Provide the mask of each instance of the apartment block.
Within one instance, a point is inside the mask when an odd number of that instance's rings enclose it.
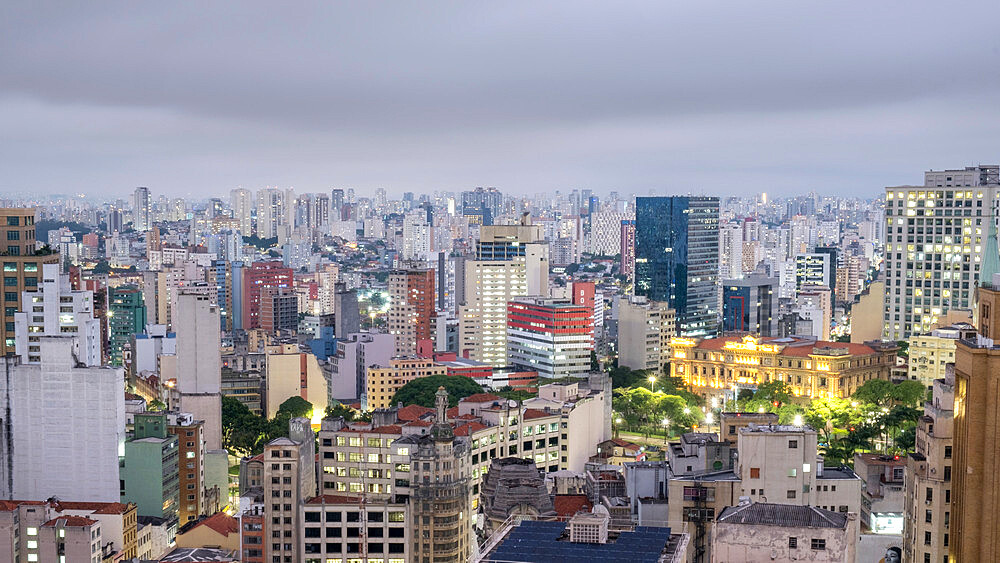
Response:
[[[412,560],[410,556],[411,538],[407,504],[372,500],[360,495],[345,495],[321,494],[307,500],[302,507],[303,517],[302,551],[305,563],[323,563],[336,560],[347,561],[357,560],[366,563],[381,561],[385,563],[405,563]]]
[[[381,409],[389,407],[396,392],[407,383],[419,378],[435,375],[447,375],[447,370],[446,366],[425,358],[405,357],[399,357],[391,359],[388,366],[372,366],[367,369],[366,388],[362,404],[363,410]]]
[[[675,312],[664,303],[650,301],[642,296],[619,299],[618,344],[619,365],[639,370],[644,368],[658,373],[670,358],[669,341],[677,334]]]
[[[972,308],[986,237],[991,224],[995,224],[1000,195],[1000,165],[982,165],[962,169],[926,172],[923,186],[886,187],[885,223],[886,227],[885,268],[886,289],[883,338],[902,341],[915,333],[927,333],[948,310]]]

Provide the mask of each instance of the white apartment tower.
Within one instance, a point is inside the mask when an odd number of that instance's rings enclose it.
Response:
[[[885,250],[886,292],[883,325],[883,339],[904,340],[913,334],[927,332],[947,310],[972,308],[985,238],[991,221],[995,223],[1000,194],[1000,165],[982,165],[958,170],[926,171],[924,186],[886,187],[886,241]]]
[[[94,318],[93,292],[86,290],[72,290],[68,275],[60,274],[59,264],[42,264],[42,283],[38,292],[22,292],[22,306],[24,312],[15,313],[15,351],[23,363],[40,363],[42,354],[40,339],[45,336],[71,336],[75,338],[74,353],[79,362],[87,366],[100,366],[102,361],[101,319]]]
[[[230,191],[230,203],[233,214],[233,218],[239,222],[239,227],[241,234],[248,236],[253,233],[252,226],[253,194],[249,190],[242,188],[237,188]]]
[[[176,370],[176,390],[179,396],[179,411],[192,413],[196,419],[205,421],[204,429],[206,450],[217,450],[221,448],[221,393],[220,320],[219,308],[207,294],[186,291],[181,289],[177,295],[176,318],[173,326],[177,335]]]
[[[257,191],[257,200],[256,215],[257,219],[256,232],[257,236],[261,238],[271,238],[277,236],[278,228],[279,223],[283,223],[283,191],[272,188],[266,188]]]
[[[137,187],[134,192],[133,203],[133,229],[139,232],[149,231],[152,226],[151,217],[151,202],[149,189],[146,187]]]
[[[39,341],[41,361],[36,364],[20,364],[17,358],[0,359],[5,375],[0,378],[0,406],[6,413],[0,422],[0,498],[44,500],[53,497],[91,502],[116,502],[120,501],[119,454],[124,445],[125,421],[123,383],[124,374],[121,368],[81,366],[74,354],[75,339],[65,336],[42,336]]]

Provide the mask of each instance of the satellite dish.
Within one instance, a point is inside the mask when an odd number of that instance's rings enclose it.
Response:
[[[509,399],[508,401],[508,405],[510,408],[514,408],[518,406],[518,402],[512,399]]]

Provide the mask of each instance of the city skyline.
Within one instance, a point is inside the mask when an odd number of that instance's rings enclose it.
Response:
[[[139,5],[57,9],[36,5],[11,8],[2,24],[0,112],[7,134],[0,144],[1,192],[111,194],[143,186],[174,198],[275,184],[308,193],[351,186],[363,193],[383,186],[391,194],[496,186],[507,193],[522,195],[580,188],[642,195],[767,193],[778,196],[812,191],[869,197],[890,185],[920,180],[914,170],[991,162],[983,148],[1000,135],[994,98],[998,77],[980,70],[1000,60],[1000,48],[987,26],[997,6],[981,2],[975,19],[934,11],[927,2],[906,7],[841,5],[824,9],[788,4],[695,6],[567,4],[540,8],[524,4],[402,7],[383,4],[313,6],[297,11],[242,5],[239,13],[217,8]],[[952,20],[964,30],[961,34],[939,33]]]

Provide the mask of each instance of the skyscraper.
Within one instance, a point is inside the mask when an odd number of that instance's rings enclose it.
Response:
[[[176,389],[179,395],[179,410],[192,413],[196,419],[204,421],[206,450],[218,450],[221,446],[221,382],[220,331],[219,310],[208,295],[181,290],[177,297],[177,318],[174,323],[177,339],[176,368]]]
[[[239,224],[239,229],[242,235],[248,236],[253,235],[252,224],[253,195],[249,190],[242,188],[237,188],[230,191],[230,203],[233,214],[233,218],[237,220]]]
[[[778,310],[777,279],[758,275],[752,275],[742,279],[727,280],[723,282],[723,332],[747,332],[759,336],[776,336]]]
[[[927,332],[947,310],[971,309],[974,287],[978,278],[988,223],[995,223],[1000,194],[1000,165],[983,165],[959,170],[927,171],[923,186],[886,187],[886,241],[885,256],[886,292],[883,325],[883,338],[902,341],[915,333]]]
[[[389,288],[390,304],[387,323],[388,331],[395,336],[396,348],[396,355],[412,355],[416,353],[416,345],[419,340],[429,340],[432,336],[433,319],[436,315],[435,308],[435,272],[431,269],[413,269],[391,272],[389,279]]]
[[[636,224],[635,220],[622,220],[620,224],[621,233],[620,236],[620,249],[621,265],[620,273],[627,278],[633,278],[635,271],[635,240]]]
[[[664,302],[676,311],[677,333],[683,336],[715,336],[718,330],[719,298],[717,289],[719,262],[719,239],[718,235],[719,201],[718,197],[671,196],[667,197],[637,197],[636,202],[636,270],[635,295],[648,297],[652,301]]]
[[[35,250],[35,208],[0,208],[0,240],[6,241],[3,259],[3,321],[0,325],[0,355],[12,354],[15,350],[15,312],[23,310],[21,302],[22,292],[29,291],[37,291],[43,264],[58,264],[60,258],[57,253],[50,252],[43,254]]]
[[[149,231],[152,225],[151,220],[151,205],[149,189],[146,187],[137,187],[134,192],[133,203],[133,229],[139,232]]]

